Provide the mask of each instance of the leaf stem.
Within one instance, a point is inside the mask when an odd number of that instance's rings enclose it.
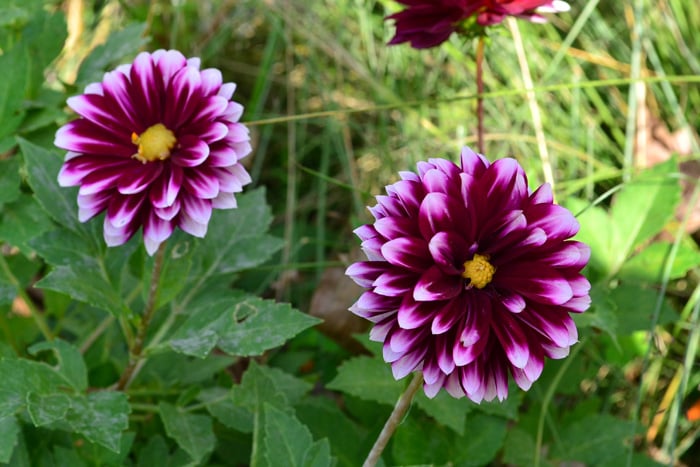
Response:
[[[11,270],[4,255],[0,253],[0,266],[5,276],[15,288],[19,297],[24,301],[27,306],[31,316],[43,336],[47,341],[51,341],[54,337],[42,313],[38,309],[16,277]]]
[[[116,385],[116,390],[122,390],[127,389],[135,377],[138,373],[136,369],[142,359],[143,350],[148,328],[156,310],[157,296],[160,277],[165,256],[165,241],[159,247],[156,253],[149,291],[149,295],[134,343],[130,350],[130,359],[128,364]]]
[[[416,393],[421,386],[423,380],[423,376],[421,372],[416,372],[412,380],[397,402],[394,409],[385,424],[375,443],[363,464],[363,467],[374,467],[377,463],[383,451],[391,437],[407,412]]]
[[[483,35],[479,37],[477,44],[476,57],[476,78],[477,92],[476,103],[477,125],[477,147],[479,153],[484,154],[484,123],[483,94],[484,90],[483,77],[483,67],[484,51],[485,41]]]

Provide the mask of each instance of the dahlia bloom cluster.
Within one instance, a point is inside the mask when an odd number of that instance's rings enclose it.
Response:
[[[58,177],[60,186],[80,186],[78,197],[79,221],[84,222],[105,211],[104,237],[108,246],[125,244],[142,226],[146,251],[152,255],[177,227],[194,236],[201,237],[205,235],[213,208],[227,209],[236,207],[235,193],[252,180],[239,160],[251,152],[249,131],[239,120],[244,107],[232,100],[235,83],[223,83],[221,71],[214,69],[200,70],[200,59],[188,59],[176,50],[159,50],[152,53],[142,52],[134,61],[105,74],[102,82],[88,85],[84,94],[69,98],[67,103],[80,117],[59,129],[55,138],[55,145],[68,151]]]
[[[485,27],[501,23],[508,15],[536,22],[543,22],[547,20],[539,13],[550,13],[568,11],[569,4],[560,0],[396,0],[400,3],[406,5],[407,9],[386,17],[395,20],[396,34],[388,44],[396,44],[408,42],[415,48],[428,48],[436,46],[447,40],[453,32],[460,32],[474,33],[469,26]]]
[[[352,264],[346,272],[356,282],[367,289],[351,308],[352,312],[373,322],[370,338],[383,343],[383,357],[391,365],[395,379],[399,379],[415,371],[423,371],[425,393],[432,398],[444,387],[453,397],[466,396],[475,401],[507,398],[509,373],[520,388],[527,390],[542,372],[545,358],[564,358],[579,337],[570,313],[584,312],[590,305],[590,284],[580,272],[590,258],[589,246],[570,239],[578,232],[579,224],[569,211],[554,203],[550,187],[546,184],[533,192],[529,191],[525,173],[516,160],[507,157],[491,163],[483,156],[465,148],[461,155],[461,167],[443,158],[417,164],[418,173],[400,172],[401,180],[386,187],[386,195],[377,196],[377,205],[369,209],[376,220],[355,230],[369,260]]]

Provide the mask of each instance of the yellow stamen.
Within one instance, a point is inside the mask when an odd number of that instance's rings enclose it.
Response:
[[[177,142],[175,135],[166,127],[161,122],[150,127],[145,131],[139,135],[135,132],[131,134],[132,143],[138,146],[138,152],[132,156],[143,163],[159,160],[164,160],[170,157],[170,152]]]
[[[462,273],[462,277],[466,279],[470,279],[470,285],[479,289],[483,288],[490,283],[496,270],[494,266],[489,263],[488,256],[484,255],[474,254],[473,260],[469,260],[464,263],[464,270]]]

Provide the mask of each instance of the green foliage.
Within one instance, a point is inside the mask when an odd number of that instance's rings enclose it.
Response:
[[[440,155],[456,160],[460,145],[475,143],[473,43],[454,36],[439,48],[420,52],[404,46],[384,47],[395,27],[384,19],[401,7],[390,1],[320,0],[316,3],[206,0],[110,2],[91,0],[76,3],[38,0],[2,0],[0,10],[0,268],[0,463],[16,466],[361,465],[409,378],[396,382],[378,344],[358,334],[368,353],[351,342],[343,313],[357,295],[347,278],[329,281],[357,256],[351,229],[368,220],[364,206],[402,171],[412,169],[416,161]],[[420,390],[379,461],[385,465],[556,465],[576,463],[595,466],[693,464],[697,456],[697,429],[682,415],[700,378],[694,359],[697,344],[700,252],[697,239],[680,230],[696,181],[700,96],[697,90],[700,12],[686,1],[659,2],[581,2],[544,25],[518,21],[543,121],[538,123],[525,103],[523,70],[507,28],[492,28],[486,43],[483,107],[487,157],[518,157],[534,187],[551,163],[557,200],[577,214],[582,228],[577,238],[591,246],[592,258],[584,273],[591,282],[592,309],[575,317],[580,339],[567,359],[546,362],[543,374],[527,393],[510,384],[508,400],[477,404],[441,392],[431,400]],[[244,105],[255,152],[245,163],[254,182],[237,196],[238,208],[214,211],[205,238],[197,239],[177,229],[166,243],[160,276],[151,284],[156,260],[145,253],[140,232],[123,247],[106,248],[100,216],[82,224],[77,217],[77,188],[59,187],[56,179],[66,154],[51,145],[58,126],[75,117],[65,100],[144,50],[178,48],[237,84],[236,100]],[[305,311],[324,317],[331,337],[307,331],[322,321]],[[542,126],[548,155],[534,135]],[[641,80],[630,83],[639,64]]]
[[[166,433],[176,441],[180,447],[188,453],[194,462],[198,463],[214,449],[216,440],[212,427],[212,418],[206,415],[191,414],[180,411],[174,406],[163,402],[159,404],[159,413],[164,425]]]

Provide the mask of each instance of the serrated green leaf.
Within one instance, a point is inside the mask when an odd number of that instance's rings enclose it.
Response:
[[[235,405],[231,396],[231,391],[221,387],[213,387],[202,390],[197,396],[198,400],[205,404],[208,412],[215,418],[224,425],[228,427],[243,433],[251,433],[253,430],[253,418],[250,411]]]
[[[154,435],[148,442],[139,452],[137,467],[151,467],[162,464],[164,460],[168,458],[169,454],[168,447],[163,437],[159,435]]]
[[[626,452],[629,439],[633,434],[633,422],[619,419],[607,414],[593,414],[577,421],[571,425],[563,428],[560,432],[560,443],[554,446],[559,447],[556,453],[558,458],[567,461],[579,461],[589,465],[600,465],[615,458],[622,452]]]
[[[419,391],[414,400],[418,407],[441,424],[450,428],[461,435],[464,431],[465,422],[467,415],[474,409],[474,405],[470,400],[465,398],[457,399],[451,396],[445,391],[441,391],[432,399],[428,398],[423,391]]]
[[[377,358],[373,358],[365,356],[360,356],[344,362],[338,369],[338,373],[335,379],[328,384],[328,388],[344,392],[364,399],[394,406],[404,388],[406,382],[394,380],[389,364]]]
[[[224,351],[232,355],[245,356],[259,355],[267,350],[281,345],[304,330],[321,322],[318,318],[302,313],[285,303],[277,303],[271,300],[264,300],[253,296],[249,296],[235,304],[230,313],[231,323],[225,333],[221,334],[218,346]]]
[[[240,385],[232,387],[231,397],[236,406],[243,407],[253,412],[261,412],[263,403],[268,403],[279,409],[284,409],[297,402],[312,388],[310,384],[278,369],[259,365],[252,360],[250,365],[244,374]]]
[[[612,270],[616,272],[635,249],[660,231],[671,218],[680,199],[681,189],[678,178],[671,175],[678,172],[677,161],[673,158],[649,169],[631,181],[615,196],[610,213],[610,218],[614,223],[617,234],[615,247],[616,261]]]
[[[512,420],[517,420],[518,416],[518,411],[523,400],[523,393],[515,384],[511,383],[509,386],[509,396],[503,401],[494,400],[489,402],[485,401],[473,407],[478,411],[487,414],[505,418]],[[470,420],[468,416],[466,420]]]
[[[18,437],[20,430],[19,424],[13,414],[0,418],[0,463],[8,463],[12,457],[13,452],[18,441]]]
[[[189,413],[178,410],[175,406],[164,402],[159,403],[159,410],[160,416],[165,428],[167,435],[175,440],[182,449],[186,451],[195,462],[200,462],[213,451],[216,443],[216,439],[213,430],[212,420],[210,416]]]
[[[81,434],[91,441],[101,445],[117,453],[120,452],[123,432],[128,428],[128,416],[130,412],[130,408],[127,397],[124,393],[112,391],[91,392],[86,396],[74,397],[71,402],[71,407],[66,415],[66,420],[74,431]]]
[[[76,80],[76,84],[81,87],[93,82],[101,80],[105,71],[119,64],[127,58],[135,54],[148,42],[148,38],[144,38],[145,27],[145,23],[133,23],[128,25],[121,30],[112,32],[105,43],[95,48],[85,59],[81,64]]]
[[[398,465],[418,465],[422,464],[443,465],[454,460],[453,446],[456,441],[454,433],[443,427],[439,426],[431,427],[428,435],[425,428],[426,420],[420,420],[410,415],[398,427],[392,438],[391,452],[394,462]]]
[[[199,332],[188,334],[188,337],[174,338],[170,340],[170,347],[175,351],[182,354],[201,358],[205,358],[215,347],[219,339],[218,333],[211,329],[204,329]]]
[[[206,237],[200,242],[196,256],[200,261],[195,270],[196,284],[202,284],[212,275],[231,273],[256,266],[265,262],[282,246],[281,242],[266,235],[267,230],[272,219],[271,211],[265,200],[265,189],[256,189],[237,196],[238,208],[230,210],[216,210],[212,213],[212,217]]]
[[[533,436],[524,430],[519,428],[515,428],[508,431],[504,445],[503,462],[509,465],[521,466],[530,465],[534,465],[534,457],[536,446]]]
[[[0,225],[0,240],[5,240],[8,244],[19,247],[21,251],[28,255],[32,252],[28,244],[28,241],[40,235],[53,227],[53,225],[44,212],[33,198],[28,195],[21,195],[17,200],[12,203],[6,204],[2,207],[2,215]]]
[[[34,425],[38,427],[50,424],[60,420],[64,419],[67,412],[71,406],[71,400],[67,395],[60,393],[47,394],[43,395],[30,392],[27,396],[26,400],[27,404],[27,410]]]
[[[339,464],[348,467],[353,467],[361,464],[367,454],[363,444],[367,438],[367,430],[360,426],[352,420],[340,409],[335,401],[326,397],[309,397],[295,407],[297,418],[308,427],[315,439],[327,437],[331,445],[332,453],[337,459]]]
[[[69,266],[73,264],[88,261],[99,254],[94,247],[94,243],[88,241],[82,236],[68,229],[55,229],[34,238],[29,242],[29,246],[33,249],[48,263],[55,266]]]
[[[664,267],[674,245],[664,242],[656,242],[645,248],[638,254],[627,260],[620,270],[619,275],[620,279],[632,282],[661,283]],[[669,280],[682,278],[688,270],[700,264],[700,253],[692,241],[688,240],[680,243],[679,247],[670,271]]]
[[[21,180],[19,172],[19,157],[11,157],[11,158],[0,160],[0,206],[17,200],[20,194],[20,184]]]
[[[104,276],[103,269],[95,258],[84,257],[81,262],[65,266],[57,266],[35,285],[40,288],[44,288],[67,294],[73,298],[110,312],[116,316],[127,314],[128,310],[115,287]]]
[[[165,260],[162,269],[158,287],[157,301],[156,306],[159,307],[173,300],[181,290],[185,287],[192,264],[192,253],[193,249],[191,238],[177,243],[174,238],[169,242]],[[149,272],[152,271],[152,260],[145,262]],[[143,277],[150,282],[150,274],[144,274]],[[143,289],[148,290],[147,286]]]
[[[85,232],[85,228],[79,221],[77,215],[77,188],[67,188],[59,187],[57,177],[62,164],[62,158],[57,154],[19,137],[19,143],[24,159],[29,183],[38,201],[48,214],[60,224],[67,227],[76,232]]]
[[[488,465],[496,456],[503,446],[507,430],[507,426],[510,422],[503,418],[479,413],[473,413],[468,417],[463,437],[456,438],[455,449],[455,462],[462,466],[477,466]]]
[[[267,350],[281,345],[302,331],[318,323],[318,319],[294,310],[290,305],[243,294],[239,292],[223,291],[223,296],[208,294],[207,300],[194,304],[188,308],[189,317],[178,329],[171,338],[169,345],[173,350],[201,358],[207,355],[216,344],[224,351],[232,355],[242,356],[259,355]]]
[[[34,393],[41,395],[56,393],[62,388],[70,387],[69,382],[48,365],[23,359],[0,359],[0,375],[12,375],[12,377],[0,378],[0,418],[11,415],[20,408],[25,406],[27,394]]]
[[[275,466],[279,465],[292,466],[328,466],[332,464],[332,459],[330,455],[330,448],[326,439],[314,443],[310,431],[296,417],[278,409],[269,404],[265,404],[264,409],[265,455],[268,465]]]
[[[87,368],[83,359],[82,355],[76,347],[69,343],[60,339],[56,339],[50,342],[46,341],[35,344],[28,349],[30,355],[36,355],[40,352],[46,350],[53,350],[58,360],[58,367],[55,369],[60,373],[70,382],[76,390],[82,392],[87,388]]]

